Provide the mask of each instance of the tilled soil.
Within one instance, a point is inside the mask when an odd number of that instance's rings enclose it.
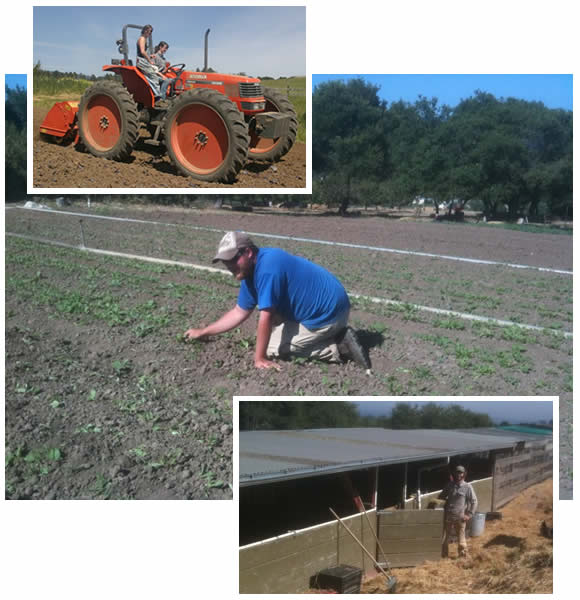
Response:
[[[305,395],[328,396],[377,395],[552,395],[560,397],[560,496],[571,497],[572,423],[572,340],[560,335],[443,318],[432,313],[354,300],[351,320],[368,350],[374,368],[371,377],[355,364],[331,365],[284,361],[281,372],[255,370],[252,358],[255,335],[254,317],[236,331],[203,343],[184,344],[180,337],[187,328],[214,320],[235,303],[237,283],[220,274],[92,254],[75,249],[57,248],[8,236],[6,252],[7,278],[6,353],[7,451],[12,458],[6,474],[11,497],[151,497],[220,497],[229,495],[232,395]],[[571,265],[571,236],[532,234],[457,226],[396,222],[378,218],[345,219],[286,215],[237,215],[224,212],[94,205],[89,211],[80,203],[67,211],[140,219],[139,223],[83,218],[85,246],[208,265],[224,228],[368,244],[445,253],[456,243],[456,255],[515,262],[560,268]],[[260,245],[278,245],[317,261],[337,274],[348,290],[430,306],[449,308],[571,331],[571,276],[508,267],[458,264],[434,258],[395,255],[375,251],[255,236]],[[80,245],[80,216],[13,209],[6,211],[6,231]],[[30,472],[39,451],[43,457],[42,466]]]
[[[202,395],[190,379],[189,368],[174,368],[174,361],[166,359],[154,339],[139,345],[122,330],[57,317],[35,306],[23,305],[18,308],[18,317],[6,326],[7,365],[6,386],[6,497],[12,499],[223,499],[231,498],[232,456],[231,398],[217,390]]]
[[[235,182],[230,184],[202,182],[179,174],[167,155],[163,146],[155,147],[145,144],[140,140],[127,162],[103,160],[80,150],[72,144],[63,145],[50,142],[40,138],[39,128],[49,109],[34,107],[33,165],[33,188],[120,188],[166,189],[220,188],[228,189],[245,188],[306,188],[306,145],[297,141],[292,148],[280,161],[274,164],[265,164],[249,161],[239,174]],[[148,137],[148,133],[143,132],[143,138]]]

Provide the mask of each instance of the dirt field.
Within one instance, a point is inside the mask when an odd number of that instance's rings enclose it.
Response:
[[[572,445],[572,340],[557,332],[572,329],[572,277],[529,269],[519,269],[255,236],[258,245],[277,245],[321,263],[340,277],[349,292],[402,301],[399,306],[354,299],[351,320],[369,351],[374,371],[370,377],[354,364],[330,365],[297,361],[282,363],[282,372],[254,370],[252,356],[256,330],[253,317],[237,330],[208,342],[184,344],[180,337],[187,328],[213,320],[236,302],[237,286],[231,278],[203,271],[94,254],[6,237],[6,427],[7,455],[13,456],[6,477],[11,497],[102,497],[97,488],[104,487],[107,497],[226,497],[231,476],[231,396],[236,395],[552,395],[560,397],[560,497],[571,497]],[[572,236],[522,233],[457,225],[404,223],[375,217],[358,219],[129,207],[95,204],[91,215],[130,217],[148,222],[125,222],[83,217],[85,246],[209,266],[223,229],[307,237],[565,269],[572,265]],[[80,245],[79,215],[11,209],[6,211],[6,231]],[[415,309],[410,303],[520,322],[548,329],[537,331],[461,319]],[[41,469],[36,468],[35,451],[44,456]],[[88,210],[81,202],[67,210],[81,212]]]
[[[203,182],[178,174],[163,148],[150,146],[139,141],[128,162],[107,161],[77,150],[73,144],[65,145],[54,144],[40,139],[39,127],[49,109],[36,106],[34,110],[33,163],[33,187],[38,188],[158,188],[162,189],[175,188],[304,188],[306,184],[306,144],[296,143],[287,155],[280,161],[272,165],[248,162],[233,184],[209,183]]]
[[[396,592],[414,594],[489,594],[512,593],[525,594],[552,593],[553,583],[553,541],[541,535],[540,530],[543,521],[551,527],[553,511],[552,479],[526,489],[518,498],[501,509],[503,520],[487,521],[483,535],[468,540],[470,555],[467,559],[457,559],[456,543],[450,550],[450,559],[426,563],[418,567],[405,569],[392,569],[398,581]],[[363,593],[385,593],[384,576],[363,583]]]

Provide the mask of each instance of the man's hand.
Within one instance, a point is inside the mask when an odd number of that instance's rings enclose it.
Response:
[[[184,333],[184,338],[187,340],[201,339],[205,339],[207,337],[204,333],[204,329],[197,329],[193,328],[188,330]]]
[[[261,369],[275,368],[278,371],[282,370],[281,369],[280,365],[279,365],[273,361],[268,360],[264,358],[259,358],[261,359],[255,359],[254,363],[256,368]]]
[[[467,515],[466,513],[463,517],[463,521],[466,522],[467,522],[471,519],[471,515]]]

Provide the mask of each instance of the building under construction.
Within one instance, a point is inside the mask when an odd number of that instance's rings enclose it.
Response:
[[[468,471],[466,480],[473,485],[479,500],[478,512],[496,511],[527,487],[553,476],[552,434],[509,431],[498,428],[459,430],[392,430],[377,428],[350,428],[289,431],[241,431],[239,437],[240,593],[300,593],[308,590],[319,572],[330,567],[347,564],[357,567],[370,576],[376,576],[375,564],[368,555],[393,567],[415,566],[423,561],[440,559],[443,511],[436,509],[434,500],[449,479],[449,472],[453,465],[462,464]],[[335,518],[329,509],[334,511],[355,535],[356,541]]]

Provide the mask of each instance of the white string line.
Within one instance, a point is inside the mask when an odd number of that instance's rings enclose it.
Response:
[[[433,258],[491,266],[500,266],[521,269],[534,270],[572,276],[573,271],[528,265],[462,257],[415,251],[340,242],[322,240],[277,234],[270,234],[258,232],[245,232],[251,236],[286,240],[367,250],[397,254]],[[59,215],[68,215],[81,217],[153,225],[162,225],[170,227],[187,227],[191,229],[221,233],[228,230],[222,229],[185,224],[167,223],[152,221],[127,218],[96,215],[66,211],[55,212],[51,209],[29,208],[25,209]],[[24,206],[12,206],[6,208],[15,208],[24,209]]]
[[[352,292],[347,292],[351,298],[369,301],[373,303],[405,307],[411,307],[412,309],[469,320],[489,323],[505,327],[514,327],[562,336],[566,338],[572,338],[574,333],[533,325],[520,323],[455,311],[420,305],[399,301],[363,295]],[[220,274],[228,277],[232,275],[226,270],[196,264],[146,256],[111,251],[69,244],[21,234],[6,232],[7,236],[30,240],[51,245],[90,252],[96,254],[144,261],[154,263],[206,271]]]
[[[572,332],[561,331],[528,324],[523,324],[515,322],[477,315],[450,310],[437,308],[380,298],[362,295],[354,293],[348,293],[352,298],[359,299],[381,304],[412,307],[414,309],[437,314],[456,317],[463,319],[490,323],[506,327],[516,326],[524,329],[561,335],[567,338],[572,338]]]

